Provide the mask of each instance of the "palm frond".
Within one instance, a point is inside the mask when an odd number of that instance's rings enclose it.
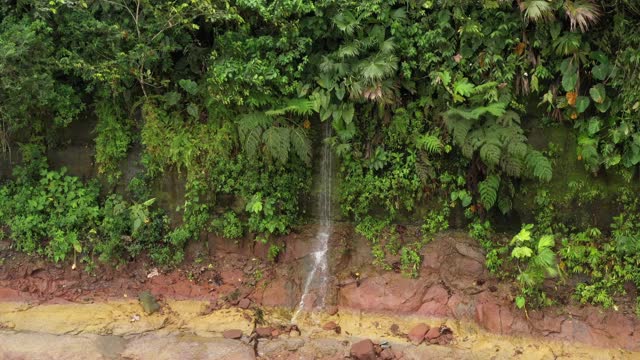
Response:
[[[520,10],[524,13],[524,17],[526,21],[537,22],[543,20],[552,20],[554,17],[553,13],[553,9],[549,1],[543,0],[528,0],[520,3]]]
[[[572,31],[575,31],[578,26],[582,32],[586,32],[590,26],[597,22],[601,14],[599,7],[591,0],[566,0],[564,3],[564,9],[566,14],[570,21],[570,27]]]

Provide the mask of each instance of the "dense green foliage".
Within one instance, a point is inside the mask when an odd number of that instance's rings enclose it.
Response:
[[[562,272],[587,275],[590,281],[575,288],[578,299],[611,306],[627,280],[639,285],[637,250],[640,242],[632,180],[640,162],[640,8],[635,0],[365,0],[173,0],[33,0],[0,4],[0,149],[11,159],[19,158],[14,150],[22,143],[22,164],[0,192],[0,217],[17,249],[62,261],[71,254],[108,261],[147,252],[157,263],[174,264],[182,261],[184,244],[207,230],[233,240],[247,236],[269,244],[269,256],[275,260],[283,247],[273,236],[285,234],[304,217],[304,199],[310,196],[314,141],[319,144],[321,122],[330,122],[333,132],[328,141],[340,163],[339,201],[343,214],[356,222],[356,231],[370,240],[376,264],[391,270],[394,257],[405,275],[419,275],[421,249],[436,232],[449,228],[449,218],[463,212],[474,236],[487,248],[489,269],[514,279],[520,286],[518,306],[548,303],[542,285],[545,280],[565,281]],[[589,203],[600,194],[588,183],[571,181],[567,194],[550,194],[555,169],[563,167],[555,155],[564,149],[538,147],[528,140],[531,132],[553,128],[567,129],[576,141],[573,155],[594,177],[623,172],[626,196],[611,227],[600,230],[562,224],[555,207]],[[97,180],[86,184],[60,170],[49,170],[43,155],[68,143],[64,129],[81,122],[93,122]],[[512,242],[496,241],[491,235],[491,221],[513,212],[515,195],[521,192],[536,200],[535,227],[526,226]],[[185,181],[184,203],[179,204],[180,219],[171,220],[154,200],[152,185],[158,179],[176,174]],[[122,164],[135,149],[141,149],[142,172],[124,185]],[[422,219],[420,240],[408,242],[396,223],[417,215]]]

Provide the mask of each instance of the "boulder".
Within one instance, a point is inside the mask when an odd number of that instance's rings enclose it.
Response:
[[[223,332],[223,337],[226,339],[235,339],[233,340],[241,339],[243,334],[241,330],[235,329],[230,329],[232,330],[227,330]]]
[[[376,360],[376,355],[373,342],[369,338],[355,343],[352,345],[350,351],[350,355],[353,359],[358,360]]]
[[[414,345],[418,345],[422,342],[425,337],[425,336],[430,330],[430,326],[424,323],[420,323],[412,328],[408,334],[409,335],[407,335],[409,339]]]

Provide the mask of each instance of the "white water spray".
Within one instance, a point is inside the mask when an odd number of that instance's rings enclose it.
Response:
[[[324,303],[327,290],[328,275],[328,261],[327,257],[328,249],[328,243],[331,235],[332,225],[331,221],[332,209],[332,182],[333,174],[331,149],[329,144],[323,141],[320,174],[320,186],[318,200],[318,213],[320,222],[320,226],[315,237],[315,241],[313,251],[311,254],[313,262],[312,269],[309,273],[306,280],[301,298],[296,311],[293,316],[291,322],[295,323],[301,312],[305,307],[312,289],[316,287],[317,298],[313,299],[320,308],[324,307]],[[324,123],[324,131],[323,138],[326,139],[331,136],[331,126],[329,122]]]

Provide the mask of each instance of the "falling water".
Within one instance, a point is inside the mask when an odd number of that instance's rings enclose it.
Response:
[[[326,141],[323,141],[322,150],[322,155],[320,171],[320,181],[318,201],[318,213],[320,222],[320,226],[316,234],[314,246],[311,255],[313,261],[312,268],[306,279],[302,295],[296,311],[293,316],[291,322],[295,323],[298,316],[305,306],[313,286],[317,286],[317,296],[315,299],[319,307],[323,307],[327,290],[328,274],[328,261],[327,257],[328,249],[328,244],[332,228],[331,218],[332,204],[332,156],[330,146]],[[326,122],[324,128],[323,138],[326,139],[331,136],[331,126],[329,122]]]

